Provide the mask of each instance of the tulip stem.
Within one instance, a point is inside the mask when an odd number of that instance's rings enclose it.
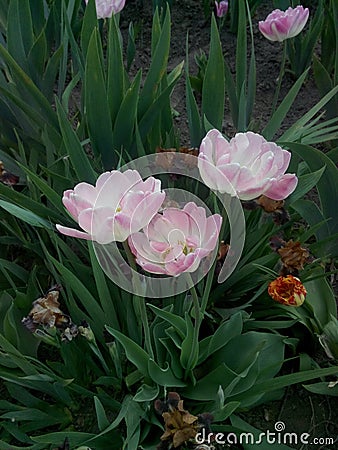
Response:
[[[286,55],[287,45],[286,40],[284,40],[283,45],[283,51],[281,65],[279,75],[277,81],[277,85],[274,96],[272,106],[272,111],[271,115],[273,115],[276,109],[277,104],[280,92],[282,80],[285,72]]]
[[[138,295],[134,295],[134,299],[138,302],[140,313],[141,322],[144,332],[144,338],[145,346],[151,359],[154,359],[154,355],[151,342],[151,337],[146,308],[145,298]],[[139,281],[136,264],[134,258],[126,241],[122,243],[132,272],[133,285],[139,283]]]
[[[201,310],[202,316],[204,316],[208,302],[209,298],[210,291],[211,289],[214,276],[215,267],[217,262],[217,257],[216,257],[211,268],[210,269],[208,273],[204,290],[201,303]]]
[[[203,316],[204,316],[207,306],[214,276],[216,264],[217,264],[217,253],[216,255],[213,264],[208,273],[205,285],[201,303],[201,311]],[[223,218],[219,235],[218,245],[218,249],[222,241],[222,237],[224,233],[225,227],[225,217],[227,217],[227,213],[224,207],[223,206],[222,214],[222,218]],[[216,212],[218,208],[216,196],[214,194],[214,208]]]
[[[194,329],[192,346],[188,362],[187,369],[190,370],[194,369],[198,359],[198,351],[199,345],[198,347],[199,332],[203,317],[200,310],[199,300],[194,284],[190,289],[193,301],[195,317],[195,325]]]
[[[139,299],[140,311],[141,315],[141,319],[144,331],[145,345],[149,355],[151,359],[154,359],[154,356],[151,341],[151,337],[148,320],[146,308],[145,299],[142,297],[140,297],[138,295],[137,299]]]

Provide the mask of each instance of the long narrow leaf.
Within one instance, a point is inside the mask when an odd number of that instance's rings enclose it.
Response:
[[[161,32],[152,60],[147,76],[144,82],[144,84],[140,98],[138,112],[140,119],[150,107],[157,95],[162,77],[165,75],[169,53],[170,43],[170,13],[168,7]]]
[[[95,155],[101,159],[104,169],[110,169],[117,166],[117,159],[113,150],[113,140],[112,123],[108,101],[105,78],[103,70],[102,51],[98,30],[96,27],[93,32],[89,43],[85,71],[85,104],[87,121],[92,147]]]
[[[77,136],[68,120],[66,115],[58,98],[55,98],[56,105],[59,122],[62,135],[67,152],[68,153],[75,171],[79,179],[79,180],[94,183],[97,177],[89,161],[89,159],[82,146]]]
[[[202,90],[202,98],[201,117],[205,116],[212,125],[219,130],[221,130],[223,121],[225,97],[225,88],[224,79],[225,75],[224,60],[216,21],[214,16],[212,16],[210,46],[208,62],[206,67]]]
[[[281,124],[286,116],[294,101],[307,75],[308,71],[307,69],[298,79],[283,100],[273,115],[264,129],[262,133],[267,140],[271,140],[278,130]],[[289,135],[291,129],[295,128],[294,124],[283,136],[284,141],[288,138],[284,135]]]

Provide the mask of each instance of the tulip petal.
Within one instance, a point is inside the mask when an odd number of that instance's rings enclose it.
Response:
[[[92,238],[90,234],[71,228],[56,224],[56,227],[59,232],[67,236],[74,237],[87,240],[92,240]]]
[[[270,184],[269,188],[263,194],[274,200],[282,200],[288,197],[296,188],[298,180],[295,174],[286,174],[281,177],[277,179],[273,179]]]

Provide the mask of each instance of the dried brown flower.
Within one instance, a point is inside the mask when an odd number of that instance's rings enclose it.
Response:
[[[6,170],[3,162],[1,160],[0,163],[0,181],[5,184],[9,186],[11,186],[16,185],[19,181],[19,177]]]
[[[274,200],[264,195],[261,195],[256,201],[259,206],[266,212],[269,213],[273,213],[277,211],[281,211],[281,210],[284,206],[284,200]]]
[[[283,200],[277,201],[263,195],[254,201],[259,206],[266,212],[272,214],[274,222],[279,225],[286,223],[289,219],[289,215],[287,211],[284,207],[285,202]]]
[[[197,157],[199,152],[198,148],[181,147],[177,150],[174,148],[168,148],[156,147],[156,164],[164,169],[169,171],[177,166],[191,168],[197,167]],[[175,165],[174,163],[175,153],[176,154]],[[196,157],[192,159],[190,156]]]
[[[169,171],[172,167],[174,158],[174,154],[176,153],[176,149],[175,148],[171,148],[167,149],[161,147],[157,147],[156,150],[156,158],[155,160],[157,165],[162,168]]]
[[[168,440],[172,441],[174,448],[178,447],[191,439],[194,439],[197,433],[198,429],[198,417],[194,416],[187,411],[183,407],[183,399],[178,402],[177,408],[172,408],[171,411],[165,412],[161,415],[164,419],[165,425],[165,433],[161,436],[161,440]]]
[[[226,256],[228,253],[230,247],[229,244],[225,244],[224,241],[221,241],[218,252],[217,261],[221,261],[222,262],[224,261]]]
[[[288,273],[293,273],[303,269],[304,265],[309,258],[309,253],[307,249],[302,247],[299,241],[294,242],[293,240],[289,240],[280,248],[277,251],[281,258],[282,263],[284,267]]]
[[[193,168],[197,166],[197,161],[196,156],[197,158],[198,157],[199,151],[199,149],[194,147],[190,148],[186,147],[180,147],[179,149],[179,153],[186,155],[189,155],[193,156],[196,158],[191,158],[188,156],[185,159],[184,157],[184,161],[187,167],[189,168]]]
[[[154,402],[154,406],[157,413],[161,414],[165,423],[165,431],[161,437],[161,444],[157,447],[158,449],[171,448],[177,448],[192,439],[194,439],[201,425],[199,422],[199,417],[193,415],[183,407],[183,401],[177,392],[169,392],[166,400],[162,402],[159,398]]]
[[[34,301],[32,305],[33,306],[27,317],[22,318],[22,322],[31,332],[35,332],[39,326],[50,328],[55,327],[62,330],[61,339],[70,341],[79,334],[78,327],[72,322],[71,317],[67,315],[59,308],[60,304],[58,300],[61,287],[59,286],[54,286],[43,296]]]

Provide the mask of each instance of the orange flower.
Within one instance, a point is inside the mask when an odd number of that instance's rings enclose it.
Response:
[[[269,284],[268,289],[268,294],[277,302],[287,306],[295,306],[297,307],[302,305],[305,299],[307,292],[304,286],[299,279],[291,275],[285,276],[287,277],[281,276],[277,278]]]

